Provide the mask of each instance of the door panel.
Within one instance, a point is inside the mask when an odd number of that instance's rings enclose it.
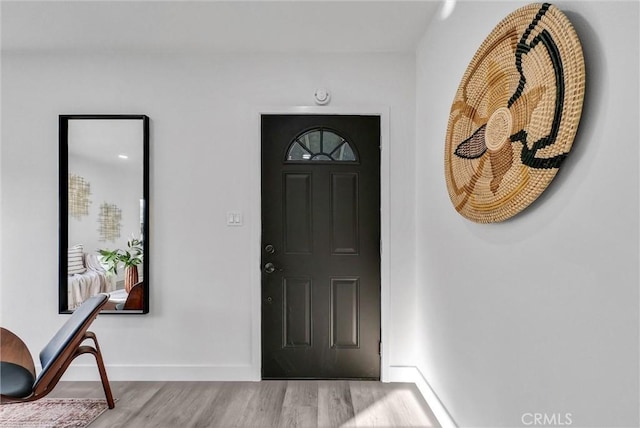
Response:
[[[311,190],[311,174],[303,173],[285,173],[283,176],[284,188],[284,205],[285,213],[283,221],[284,225],[285,243],[285,252],[289,254],[303,253],[310,254],[312,249],[312,221]]]
[[[331,210],[332,254],[358,254],[359,233],[358,204],[358,173],[340,173],[331,175]]]
[[[359,344],[359,278],[347,279],[339,279],[333,278],[331,281],[331,331],[332,337],[331,344],[332,348],[357,348]]]
[[[308,278],[285,278],[283,280],[283,304],[284,330],[283,334],[284,342],[283,347],[307,347],[311,346],[311,280]]]
[[[380,371],[379,341],[380,334],[380,119],[376,116],[269,115],[262,115],[262,360],[263,378],[364,378],[379,379]]]

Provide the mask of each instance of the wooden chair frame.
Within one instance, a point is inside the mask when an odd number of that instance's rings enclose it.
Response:
[[[31,394],[23,398],[0,395],[0,404],[5,404],[34,401],[44,397],[52,391],[74,359],[83,354],[92,354],[95,358],[109,409],[113,409],[115,405],[99,345],[95,334],[87,330],[109,298],[105,298],[84,320],[78,330],[64,347],[62,351],[39,376],[34,383]],[[35,379],[35,370],[33,360],[24,342],[11,332],[3,328],[0,334],[0,345],[2,361],[7,361],[20,365],[30,371]],[[93,341],[93,345],[82,345],[84,341],[89,339]]]
[[[125,302],[122,306],[122,310],[142,310],[144,306],[144,282],[140,281],[133,286],[129,292]],[[118,306],[115,308],[120,309]]]

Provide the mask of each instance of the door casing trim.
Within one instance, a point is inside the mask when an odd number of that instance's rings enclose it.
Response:
[[[251,291],[251,365],[254,369],[252,377],[255,381],[261,381],[261,248],[261,156],[261,116],[269,114],[353,115],[380,116],[380,132],[381,156],[380,160],[381,246],[381,301],[381,356],[381,382],[389,382],[389,343],[388,332],[390,325],[390,156],[389,106],[367,106],[339,107],[329,106],[323,107],[311,106],[269,107],[258,107],[252,114],[255,135],[251,149],[251,207],[250,212],[254,213],[245,224],[249,225],[251,238],[250,257],[252,268],[250,273]]]

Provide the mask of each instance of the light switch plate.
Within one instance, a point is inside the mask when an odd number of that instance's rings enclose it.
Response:
[[[243,222],[242,213],[238,211],[228,211],[226,217],[228,226],[242,226]]]

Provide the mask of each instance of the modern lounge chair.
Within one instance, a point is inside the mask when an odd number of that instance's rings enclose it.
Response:
[[[114,408],[114,402],[107,376],[101,352],[95,334],[87,330],[102,308],[108,300],[108,294],[99,294],[89,298],[80,305],[40,353],[40,359],[42,370],[36,378],[34,363],[30,353],[23,341],[14,334],[5,328],[0,329],[0,404],[33,401],[42,398],[51,392],[73,360],[80,355],[89,353],[95,356],[109,409]],[[88,339],[93,340],[94,346],[81,344]]]
[[[140,281],[133,286],[129,292],[125,302],[116,305],[116,310],[142,310],[144,303],[144,282]]]

